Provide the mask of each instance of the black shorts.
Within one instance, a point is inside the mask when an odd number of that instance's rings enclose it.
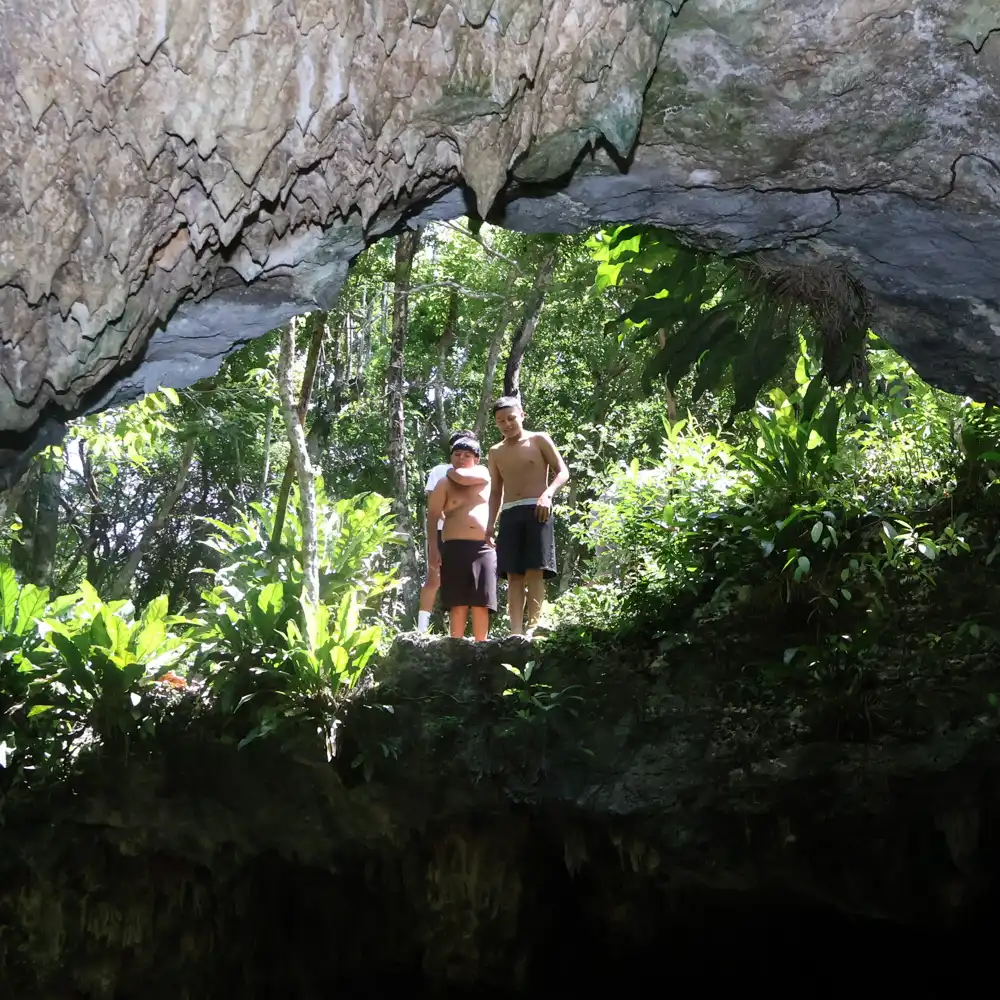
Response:
[[[539,522],[536,517],[536,506],[532,504],[508,508],[500,513],[496,542],[498,574],[503,577],[522,575],[531,570],[543,570],[544,578],[548,579],[556,576],[556,565],[554,523],[552,514],[546,522]]]
[[[494,613],[497,608],[497,558],[495,549],[482,540],[455,539],[443,541],[441,549],[441,583],[439,593],[442,606],[446,609],[457,607],[485,607]]]

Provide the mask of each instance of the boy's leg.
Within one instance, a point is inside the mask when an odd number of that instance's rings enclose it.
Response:
[[[527,521],[524,553],[526,565],[531,568],[526,570],[526,614],[528,630],[532,629],[539,619],[545,596],[545,574],[554,575],[556,567],[554,527],[552,515],[544,522],[539,522],[532,511],[532,517]]]
[[[464,606],[449,608],[450,634],[452,638],[463,638],[466,628],[469,608]]]
[[[486,642],[489,625],[489,610],[485,607],[471,607],[470,610],[472,629],[474,637],[477,642]]]
[[[435,601],[440,584],[440,567],[432,567],[428,566],[425,580],[420,590],[419,611],[429,614],[433,611]]]
[[[537,623],[545,596],[544,577],[542,569],[527,570],[525,577],[526,585],[526,612],[527,626],[529,630]]]
[[[508,607],[512,634],[523,634],[524,630],[523,624],[526,596],[525,575],[508,574]]]
[[[418,620],[418,631],[423,632],[429,628],[430,616],[434,609],[435,602],[440,585],[440,566],[432,568],[429,564],[429,543],[428,541],[427,564],[427,570],[424,582],[420,590]],[[441,543],[441,534],[439,530],[438,534],[439,550]]]

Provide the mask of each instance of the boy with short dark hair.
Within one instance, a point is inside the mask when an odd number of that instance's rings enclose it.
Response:
[[[556,564],[552,502],[554,494],[569,481],[569,470],[548,434],[524,430],[525,415],[519,399],[502,396],[493,406],[494,419],[504,439],[489,450],[488,465],[492,481],[486,539],[492,543],[495,529],[498,574],[507,578],[510,623],[512,634],[525,634],[525,615],[529,634],[537,621],[544,598],[544,579],[556,576]]]

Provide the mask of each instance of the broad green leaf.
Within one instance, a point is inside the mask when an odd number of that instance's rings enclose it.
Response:
[[[18,601],[19,589],[15,572],[8,564],[0,564],[0,631],[6,632],[11,630],[14,626],[16,609]]]
[[[283,602],[283,585],[278,582],[273,582],[266,585],[261,591],[257,599],[257,606],[270,616],[276,617],[282,606]]]
[[[814,378],[809,383],[803,398],[801,419],[806,423],[812,420],[825,393],[825,387],[822,379],[818,378]]]
[[[49,606],[46,620],[58,617],[67,611],[82,598],[82,594],[78,591],[73,594],[64,594],[60,597],[57,597]]]
[[[141,662],[145,662],[157,652],[166,638],[166,629],[164,623],[159,620],[153,620],[141,627],[135,638],[134,650],[136,658]]]
[[[42,614],[48,602],[49,593],[48,588],[39,588],[31,583],[22,588],[18,601],[17,618],[14,631],[18,636],[22,636],[28,631],[34,620]]]
[[[349,663],[349,656],[348,651],[343,645],[335,645],[331,651],[331,659],[333,668],[337,674],[341,674],[345,672]]]
[[[168,595],[162,594],[148,603],[141,616],[140,623],[144,625],[164,619],[168,610]]]
[[[344,595],[339,607],[337,618],[337,633],[341,640],[345,639],[356,631],[359,618],[355,592],[351,590]]]
[[[831,398],[820,417],[816,422],[816,428],[826,442],[828,448],[831,453],[837,453],[837,439],[840,416],[840,402],[835,398]]]
[[[70,668],[85,668],[86,661],[80,650],[70,636],[59,631],[53,629],[48,635],[48,640],[59,653]]]

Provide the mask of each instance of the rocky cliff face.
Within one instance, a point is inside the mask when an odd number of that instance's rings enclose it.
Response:
[[[8,0],[0,10],[0,439],[6,463],[65,416],[164,384],[181,385],[211,372],[234,342],[264,333],[296,312],[330,304],[352,256],[403,218],[451,217],[472,209],[506,225],[535,230],[572,230],[603,221],[643,221],[673,228],[700,246],[846,259],[880,302],[879,325],[928,378],[941,386],[985,396],[1000,390],[1000,306],[997,302],[1000,180],[1000,18],[983,2],[687,0],[364,0]]]
[[[4,785],[0,809],[0,992],[22,1000],[46,997],[243,998],[413,995],[450,986],[468,997],[596,988],[666,976],[715,986],[731,975],[745,984],[759,975],[848,984],[884,968],[903,980],[915,967],[928,976],[939,953],[951,971],[968,925],[996,915],[1000,874],[1000,746],[987,692],[1000,689],[995,661],[890,666],[859,690],[742,689],[735,656],[713,662],[711,635],[687,648],[581,644],[542,651],[513,641],[478,647],[452,640],[398,641],[379,680],[343,717],[336,760],[263,742],[239,750],[213,736],[211,719],[178,707],[152,743],[134,748],[127,762],[99,761],[69,784],[41,793]]]

